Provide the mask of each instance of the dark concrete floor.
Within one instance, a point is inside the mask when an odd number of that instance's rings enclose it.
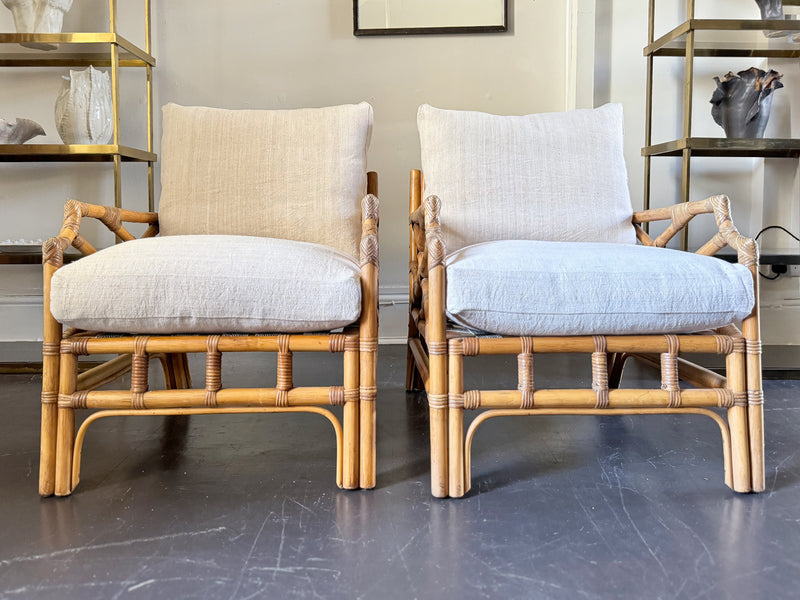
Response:
[[[72,497],[40,499],[37,494],[39,376],[0,375],[4,412],[0,428],[0,507],[0,598],[502,598],[797,598],[800,581],[800,381],[766,381],[767,492],[738,496],[723,485],[721,448],[716,424],[704,417],[553,417],[497,419],[483,426],[474,442],[473,491],[462,500],[435,500],[429,494],[427,420],[421,397],[403,393],[404,350],[385,346],[379,349],[378,489],[346,493],[334,487],[333,433],[325,420],[307,415],[216,416],[186,420],[138,417],[101,420],[88,431],[81,483]],[[261,385],[261,357],[237,357],[228,385]],[[307,361],[294,380],[310,385],[331,369],[333,357],[323,355],[318,366]],[[554,381],[564,381],[577,367],[572,357],[558,357],[545,364]],[[468,362],[473,380],[487,380],[500,361],[478,369]],[[630,370],[628,381],[650,377],[649,372]]]

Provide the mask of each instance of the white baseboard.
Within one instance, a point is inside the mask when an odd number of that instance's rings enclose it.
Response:
[[[408,291],[406,286],[385,286],[380,289],[379,304],[379,344],[405,344],[407,340],[408,322]]]

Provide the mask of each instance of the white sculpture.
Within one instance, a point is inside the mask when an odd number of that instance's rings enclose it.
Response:
[[[60,33],[63,25],[64,14],[70,10],[73,0],[2,0],[3,4],[12,12],[17,33]],[[48,50],[55,49],[55,45],[32,43],[27,42],[20,45]]]
[[[107,144],[113,135],[113,114],[110,79],[108,74],[91,66],[83,71],[70,70],[70,77],[63,77],[64,83],[55,103],[55,119],[57,131],[65,144]]]
[[[15,122],[11,123],[0,117],[0,144],[22,144],[34,137],[41,135],[45,135],[44,129],[36,122],[29,119],[17,118]]]

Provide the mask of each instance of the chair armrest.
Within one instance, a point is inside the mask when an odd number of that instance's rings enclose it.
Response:
[[[729,198],[725,195],[716,195],[703,200],[681,203],[668,207],[636,212],[632,217],[638,240],[645,245],[663,247],[696,216],[702,214],[713,214],[718,227],[718,233],[695,253],[712,256],[727,245],[737,251],[739,263],[749,267],[758,267],[758,248],[755,240],[741,235],[731,220]],[[671,223],[661,235],[653,239],[642,229],[641,224],[671,219]]]
[[[100,221],[122,241],[128,241],[136,238],[122,226],[122,222],[150,224],[142,237],[154,237],[158,232],[158,217],[157,213],[133,211],[114,207],[95,205],[72,200],[68,200],[65,205],[63,222],[61,230],[56,237],[46,240],[43,244],[43,262],[58,267],[63,263],[63,252],[72,245],[84,255],[93,254],[96,250],[79,232],[83,217],[93,218]]]

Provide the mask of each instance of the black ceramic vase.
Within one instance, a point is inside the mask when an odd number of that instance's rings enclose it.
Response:
[[[782,20],[784,19],[783,8],[783,0],[756,0],[761,12],[761,18],[766,20],[777,19]]]
[[[713,105],[711,112],[715,122],[723,128],[728,138],[763,138],[769,117],[773,91],[782,87],[781,74],[773,70],[768,72],[752,67],[736,74],[730,72],[721,79],[714,77],[718,87],[714,92],[710,101]]]

